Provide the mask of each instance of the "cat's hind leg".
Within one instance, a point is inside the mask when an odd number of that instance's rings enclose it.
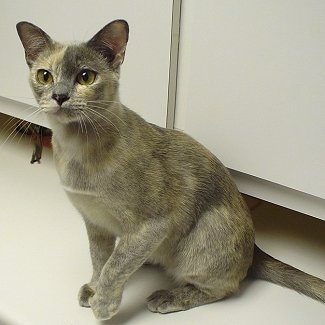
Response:
[[[222,299],[227,296],[227,292],[221,292],[214,294],[208,294],[197,288],[196,288],[192,283],[169,290],[161,290],[155,292],[147,298],[148,309],[153,312],[164,313],[162,314],[168,313],[187,310],[198,306],[214,302]]]
[[[241,282],[245,277],[252,260],[252,251],[254,244],[254,240],[253,231],[249,222],[245,226],[245,219],[241,220],[240,216],[231,217],[227,209],[217,208],[213,212],[208,212],[202,216],[190,233],[184,239],[179,242],[174,255],[174,265],[166,268],[167,272],[172,275],[179,285],[175,289],[157,291],[148,298],[148,309],[154,312],[166,313],[184,310],[217,301],[230,296],[238,291]],[[236,230],[241,227],[242,231]]]

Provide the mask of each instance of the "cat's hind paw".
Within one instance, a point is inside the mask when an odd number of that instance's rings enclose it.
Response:
[[[180,287],[169,290],[160,290],[155,292],[147,298],[148,309],[153,312],[164,313],[162,314],[168,313],[186,310],[195,307],[205,304],[213,302],[220,299],[224,297],[224,295],[216,296],[211,296],[205,293],[194,286],[189,284],[185,286]]]
[[[160,313],[164,314],[167,313],[176,312],[184,309],[176,303],[175,298],[172,292],[173,291],[164,290],[160,290],[155,292],[147,298],[148,308],[151,312]]]

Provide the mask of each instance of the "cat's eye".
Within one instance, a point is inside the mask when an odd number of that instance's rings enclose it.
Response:
[[[47,85],[53,83],[53,78],[52,74],[48,71],[44,69],[41,69],[37,71],[37,78],[38,82],[44,85]]]
[[[81,85],[89,85],[93,84],[96,78],[96,72],[92,71],[93,70],[83,69],[77,76],[77,82]]]

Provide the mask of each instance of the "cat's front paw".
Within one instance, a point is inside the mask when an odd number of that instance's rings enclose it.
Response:
[[[89,299],[89,303],[93,312],[95,316],[98,320],[107,320],[112,318],[118,311],[120,303],[120,300],[112,300],[106,296],[101,296],[96,293],[91,297]]]
[[[79,304],[80,306],[90,308],[89,299],[90,298],[95,294],[96,287],[94,284],[90,283],[89,284],[85,284],[80,288],[78,296]]]

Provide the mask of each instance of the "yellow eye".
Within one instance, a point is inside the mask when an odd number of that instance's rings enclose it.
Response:
[[[85,85],[87,86],[93,84],[96,78],[96,73],[93,71],[87,69],[83,69],[77,76],[77,82],[81,85]]]
[[[53,78],[52,74],[48,71],[44,69],[41,69],[37,71],[37,78],[38,82],[44,85],[48,85],[53,83]]]

